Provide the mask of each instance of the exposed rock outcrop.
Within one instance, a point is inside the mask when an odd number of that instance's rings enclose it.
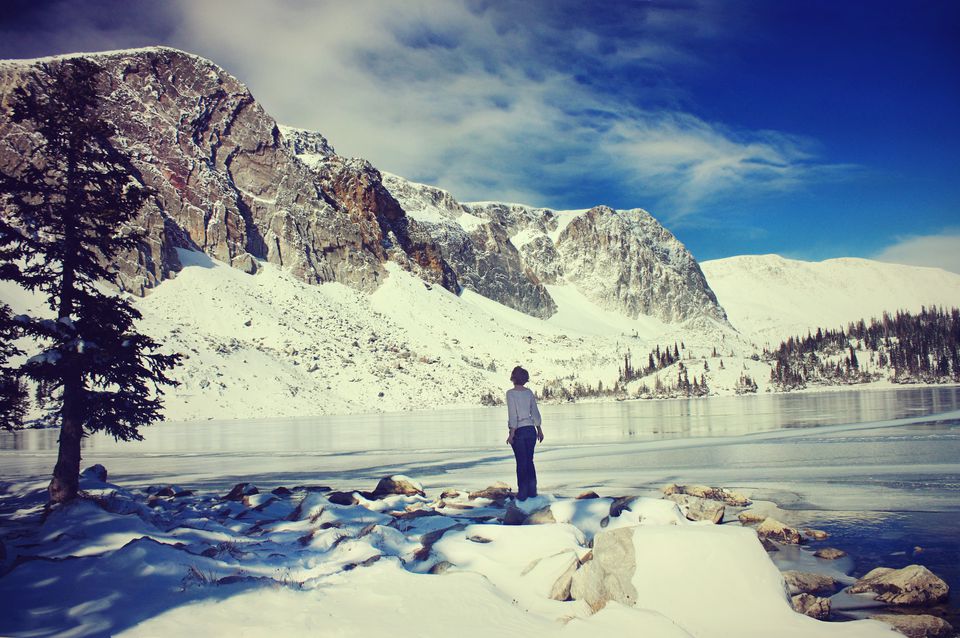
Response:
[[[722,522],[725,510],[725,505],[719,502],[710,500],[687,494],[672,494],[665,496],[666,499],[677,503],[681,511],[687,519],[694,521],[709,521],[715,524]]]
[[[456,291],[456,278],[425,231],[410,222],[381,182],[379,173],[364,161],[339,159],[321,136],[291,132],[289,141],[242,83],[208,60],[166,47],[83,55],[101,67],[97,116],[116,126],[115,147],[130,158],[141,181],[156,192],[137,220],[147,233],[140,248],[115,264],[121,288],[140,295],[181,268],[175,248],[193,248],[250,273],[258,259],[281,265],[309,283],[337,281],[362,290],[374,290],[386,274],[383,263],[392,258],[424,278]],[[5,103],[14,87],[38,82],[75,55],[40,60],[8,61],[0,65],[0,97]],[[22,156],[40,162],[29,129],[0,116],[0,168],[17,172]],[[322,163],[299,160],[296,151],[326,160]]]
[[[592,559],[586,562],[573,576],[570,594],[575,600],[583,600],[595,611],[600,610],[611,600],[631,606],[637,603],[637,593],[632,581],[636,568],[636,557],[633,542],[634,528],[627,527],[598,533],[594,539]]]
[[[684,494],[710,500],[718,501],[736,507],[744,507],[750,505],[751,501],[746,497],[740,494],[724,488],[699,485],[685,485],[671,484],[662,489],[665,496],[669,496],[677,494]]]
[[[801,534],[796,530],[775,519],[768,517],[757,527],[756,532],[761,539],[768,540],[772,540],[788,544],[800,544],[801,540]]]
[[[827,598],[817,597],[806,593],[802,593],[791,597],[791,602],[796,612],[821,620],[825,620],[829,617],[831,610],[831,601]]]
[[[932,615],[884,614],[872,616],[872,618],[893,626],[897,631],[909,638],[939,638],[953,635],[953,628],[946,620]]]
[[[922,565],[911,565],[900,569],[879,567],[871,571],[847,589],[848,593],[876,593],[875,600],[895,605],[922,605],[940,602],[948,597],[949,585]]]
[[[832,594],[836,591],[839,584],[837,580],[827,575],[805,572],[801,572],[793,570],[783,572],[784,580],[787,586],[789,594],[792,596],[803,593],[810,594],[823,594],[828,595]]]

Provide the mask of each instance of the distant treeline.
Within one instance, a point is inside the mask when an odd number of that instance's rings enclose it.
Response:
[[[771,364],[771,381],[780,391],[805,387],[808,383],[823,384],[848,384],[869,382],[887,376],[895,383],[927,383],[960,382],[960,310],[953,308],[948,310],[934,306],[916,314],[900,311],[893,315],[885,312],[880,319],[872,318],[868,324],[863,320],[848,325],[847,329],[830,330],[821,328],[805,337],[790,337],[773,351],[764,350],[763,358]]]

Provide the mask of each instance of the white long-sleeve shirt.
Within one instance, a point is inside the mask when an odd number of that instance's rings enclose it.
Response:
[[[532,391],[527,388],[518,389],[514,388],[506,391],[506,401],[508,409],[508,428],[513,431],[521,426],[541,426],[541,416],[538,409],[535,396]]]

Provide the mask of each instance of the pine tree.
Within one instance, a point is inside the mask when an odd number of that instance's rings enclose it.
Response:
[[[4,238],[0,276],[44,296],[56,320],[17,316],[18,329],[42,344],[42,352],[28,360],[20,370],[46,391],[49,414],[60,425],[59,454],[48,491],[52,502],[65,502],[77,496],[82,437],[88,432],[105,431],[119,440],[142,440],[138,428],[160,419],[162,386],[176,384],[164,374],[178,363],[179,355],[159,355],[157,342],[133,330],[140,313],[123,297],[103,292],[99,282],[115,282],[110,264],[143,240],[129,225],[150,193],[136,179],[137,172],[112,144],[113,126],[99,119],[96,113],[99,67],[89,60],[77,59],[50,63],[27,84],[13,90],[8,104],[13,122],[33,131],[39,145],[33,160],[8,173],[0,172],[0,190],[6,223],[13,235]]]
[[[0,305],[0,429],[6,429],[10,430],[22,428],[28,405],[26,386],[18,369],[11,368],[8,363],[10,357],[24,354],[12,342],[21,334],[16,323],[12,319],[9,307],[5,305]]]

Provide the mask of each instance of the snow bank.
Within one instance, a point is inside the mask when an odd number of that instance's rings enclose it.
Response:
[[[370,636],[392,633],[443,636],[455,626],[461,635],[595,636],[604,631],[660,636],[764,636],[774,629],[779,636],[891,636],[885,625],[868,621],[832,625],[794,614],[787,601],[783,580],[751,530],[692,523],[683,518],[674,502],[649,498],[576,500],[543,495],[515,510],[509,492],[499,487],[472,494],[450,490],[440,494],[390,494],[378,499],[372,492],[330,492],[328,488],[307,485],[264,492],[244,483],[226,494],[196,493],[172,485],[129,490],[88,478],[84,482],[86,498],[55,510],[40,524],[41,491],[4,502],[8,521],[6,571],[0,579],[0,597],[10,611],[0,618],[2,635],[141,636],[203,634]],[[633,534],[635,606],[609,602],[596,614],[584,600],[570,600],[570,581],[594,558],[590,538],[623,533]],[[538,510],[549,511],[556,523],[507,525],[503,521]]]

